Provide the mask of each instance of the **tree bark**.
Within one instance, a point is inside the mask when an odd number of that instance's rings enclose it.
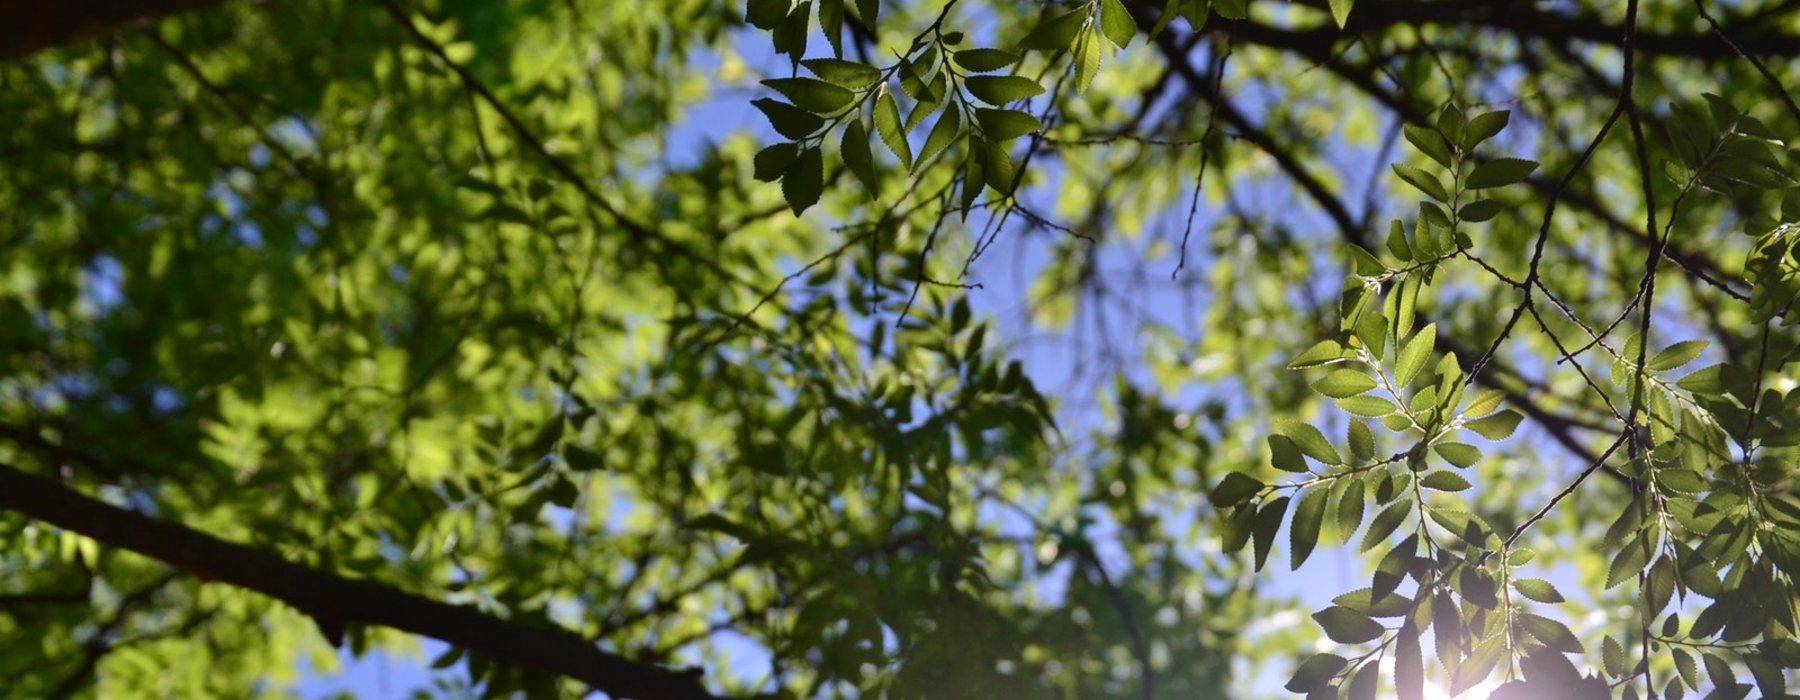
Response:
[[[466,607],[434,601],[370,581],[345,578],[286,561],[273,553],[220,539],[173,522],[150,517],[96,500],[61,484],[0,464],[0,507],[206,577],[276,598],[317,620],[323,630],[339,629],[351,622],[379,625],[431,637],[508,664],[569,676],[613,697],[649,700],[711,700],[696,671],[676,671],[615,655],[566,630],[525,626]]]
[[[50,47],[66,44],[95,36],[132,24],[217,5],[223,0],[6,0],[0,3],[0,61],[16,59]]]

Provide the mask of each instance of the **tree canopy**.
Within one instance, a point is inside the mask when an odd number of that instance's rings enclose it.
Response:
[[[665,0],[643,4],[584,0],[52,0],[0,5],[0,654],[5,697],[282,697],[347,652],[404,655],[440,641],[422,697],[1225,697],[1785,697],[1800,661],[1800,164],[1800,2],[1429,0]]]

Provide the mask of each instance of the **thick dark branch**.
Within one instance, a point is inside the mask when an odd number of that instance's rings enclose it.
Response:
[[[220,0],[14,0],[0,3],[0,61],[23,57],[44,49],[99,35],[132,24],[205,8],[219,4]]]
[[[430,600],[370,581],[348,579],[290,562],[270,552],[220,539],[172,522],[156,519],[101,502],[54,482],[0,463],[0,506],[101,542],[162,561],[208,578],[255,591],[279,600],[320,621],[321,628],[340,628],[350,622],[378,625],[432,637],[506,663],[568,676],[616,698],[698,700],[714,698],[700,683],[697,673],[665,669],[605,652],[573,633],[559,629],[528,627],[469,608]]]
[[[1290,51],[1324,60],[1338,43],[1358,34],[1376,33],[1400,26],[1435,26],[1481,29],[1505,33],[1520,39],[1540,39],[1557,43],[1580,42],[1620,46],[1626,27],[1589,14],[1571,14],[1545,10],[1532,3],[1503,0],[1442,2],[1383,2],[1358,2],[1343,31],[1327,21],[1315,29],[1289,30],[1246,21],[1209,23],[1206,30],[1234,31],[1239,41]],[[1717,60],[1738,58],[1737,51],[1707,33],[1637,33],[1635,49],[1645,54]],[[1800,42],[1774,29],[1782,26],[1779,17],[1763,17],[1749,27],[1728,27],[1745,53],[1763,56],[1800,56]]]

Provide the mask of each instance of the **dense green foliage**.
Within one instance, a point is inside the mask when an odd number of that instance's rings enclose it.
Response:
[[[0,651],[0,696],[29,697],[285,697],[302,667],[330,668],[335,646],[405,655],[423,633],[450,643],[426,696],[1136,697],[1185,698],[1281,692],[1352,698],[1494,692],[1500,697],[1782,696],[1800,663],[1800,324],[1800,110],[1786,89],[1800,78],[1800,3],[1775,0],[1591,3],[1242,0],[945,1],[287,0],[225,3],[0,63]],[[482,611],[465,619],[387,603],[390,593]],[[227,541],[320,574],[298,587],[291,573]]]

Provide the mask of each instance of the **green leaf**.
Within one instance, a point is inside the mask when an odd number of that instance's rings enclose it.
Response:
[[[1374,436],[1367,424],[1360,420],[1352,419],[1348,421],[1348,443],[1351,453],[1356,459],[1365,461],[1373,458],[1375,454],[1375,445]]]
[[[801,61],[802,65],[821,79],[838,86],[853,89],[863,89],[875,84],[881,77],[881,72],[877,68],[860,63],[833,58],[820,58]]]
[[[1225,476],[1209,495],[1209,499],[1214,506],[1224,508],[1247,502],[1266,487],[1265,484],[1241,472],[1231,472]]]
[[[1341,30],[1347,26],[1347,21],[1354,4],[1354,0],[1330,0],[1329,6],[1334,21]]]
[[[745,16],[746,21],[758,28],[766,31],[775,29],[787,15],[790,5],[789,0],[748,0]]]
[[[950,105],[945,109],[932,129],[918,155],[919,162],[927,162],[950,145],[961,134],[961,109],[955,105]]]
[[[455,181],[457,187],[499,198],[505,196],[506,192],[497,185],[474,174],[470,173],[458,177]]]
[[[1411,499],[1404,499],[1391,504],[1374,517],[1359,546],[1359,551],[1367,551],[1386,540],[1410,514],[1413,502]]]
[[[1284,687],[1293,693],[1307,693],[1314,690],[1327,687],[1332,679],[1349,664],[1345,658],[1331,654],[1322,653],[1313,655],[1301,663]]]
[[[1582,645],[1569,628],[1561,622],[1530,613],[1518,613],[1515,618],[1519,624],[1526,632],[1552,650],[1565,653],[1582,653],[1583,649]]]
[[[1380,637],[1386,630],[1382,625],[1366,615],[1346,607],[1333,605],[1311,615],[1333,641],[1346,644],[1360,644]]]
[[[1413,333],[1413,325],[1416,319],[1416,303],[1420,286],[1418,276],[1405,276],[1398,281],[1388,296],[1387,303],[1388,308],[1383,308],[1391,322],[1389,331],[1393,333],[1394,346],[1397,352],[1401,350],[1401,342]]]
[[[1503,204],[1497,200],[1487,199],[1483,199],[1470,202],[1462,207],[1458,213],[1458,218],[1463,221],[1473,223],[1485,222],[1497,216],[1503,209]]]
[[[1510,661],[1505,635],[1496,635],[1476,645],[1472,653],[1461,663],[1454,668],[1449,692],[1452,697],[1461,697],[1464,692],[1487,679],[1504,657]]]
[[[1746,655],[1741,658],[1749,670],[1764,698],[1787,698],[1785,676],[1780,667],[1761,656],[1753,655]],[[1787,604],[1785,598],[1782,604]]]
[[[914,112],[940,102],[945,94],[934,86],[935,80],[928,82],[926,78],[931,72],[931,66],[914,60],[901,59],[897,72],[900,78],[899,84],[903,92],[920,103]]]
[[[819,201],[823,190],[823,157],[819,148],[809,148],[801,152],[790,166],[781,181],[783,194],[793,212],[797,216]]]
[[[451,646],[442,654],[437,657],[429,666],[434,669],[444,669],[452,667],[464,657],[466,649],[459,646]]]
[[[1034,27],[1020,42],[1020,48],[1029,50],[1052,51],[1061,51],[1071,46],[1087,18],[1087,9],[1082,7],[1063,14],[1047,18]]]
[[[1385,355],[1386,341],[1388,334],[1388,320],[1384,315],[1370,311],[1365,311],[1361,318],[1357,320],[1354,335],[1369,351],[1372,356],[1379,359]]]
[[[1395,405],[1386,399],[1373,396],[1354,396],[1335,400],[1336,404],[1344,410],[1354,415],[1371,418],[1377,418],[1391,414],[1396,411]]]
[[[1421,169],[1403,164],[1396,163],[1391,165],[1392,169],[1402,180],[1434,199],[1441,202],[1449,202],[1451,198],[1448,191],[1437,177]]]
[[[1501,110],[1478,115],[1469,120],[1468,126],[1463,135],[1461,145],[1464,151],[1470,151],[1477,147],[1480,143],[1497,134],[1507,126],[1510,120],[1510,111]]]
[[[1352,265],[1356,274],[1367,277],[1379,276],[1387,270],[1386,266],[1374,255],[1360,246],[1356,245],[1350,245],[1345,248],[1351,259]]]
[[[1724,395],[1724,389],[1722,380],[1724,364],[1718,364],[1700,369],[1686,375],[1676,382],[1678,387],[1700,396],[1715,397]]]
[[[1507,410],[1492,415],[1464,423],[1465,427],[1490,440],[1502,440],[1510,436],[1516,429],[1523,417],[1519,412]]]
[[[1727,661],[1718,654],[1709,652],[1702,655],[1709,679],[1717,689],[1736,689],[1735,675]],[[1728,691],[1727,697],[1737,697],[1737,693]]]
[[[1271,452],[1271,464],[1278,469],[1291,472],[1309,472],[1309,467],[1298,448],[1291,439],[1284,435],[1271,435],[1267,439]]]
[[[845,9],[844,0],[820,0],[818,12],[821,32],[826,38],[832,49],[833,56],[841,58],[843,54],[842,45],[842,38]]]
[[[1674,593],[1676,578],[1676,568],[1674,560],[1667,555],[1663,555],[1652,565],[1646,578],[1643,593],[1643,610],[1651,617],[1667,606]],[[1650,620],[1646,617],[1645,624]]]
[[[1460,109],[1454,104],[1446,104],[1440,112],[1436,122],[1438,132],[1451,144],[1459,144],[1462,130],[1466,120]]]
[[[993,141],[1005,141],[1041,130],[1042,124],[1035,116],[1021,111],[987,108],[976,108],[976,121],[986,136]]]
[[[1017,175],[1007,148],[984,138],[977,138],[973,140],[975,154],[982,158],[982,168],[988,185],[996,191],[1004,195],[1011,195],[1017,180]]]
[[[810,78],[779,78],[762,80],[764,85],[779,92],[797,107],[816,114],[828,114],[836,112],[849,105],[855,95],[848,89],[822,80]]]
[[[1475,397],[1465,409],[1463,415],[1468,418],[1476,418],[1487,415],[1500,407],[1506,395],[1504,391],[1497,389],[1489,389],[1483,391]]]
[[[1085,33],[1075,46],[1076,88],[1077,93],[1084,93],[1097,75],[1101,61],[1101,47],[1097,30]]]
[[[824,126],[823,118],[793,105],[766,98],[751,101],[765,116],[778,133],[787,138],[797,140],[806,138]]]
[[[964,158],[962,185],[959,201],[965,220],[969,211],[985,186],[985,174],[982,168],[981,160],[972,152]]]
[[[1365,488],[1362,483],[1353,479],[1347,479],[1348,486],[1338,501],[1335,516],[1335,520],[1341,540],[1345,545],[1350,542],[1361,523],[1364,513]]]
[[[1343,696],[1343,700],[1375,700],[1379,691],[1380,673],[1381,664],[1377,661],[1370,661],[1365,663],[1354,672]],[[1347,2],[1350,0],[1334,0],[1334,2]]]
[[[1403,262],[1412,262],[1415,257],[1407,240],[1402,223],[1398,219],[1391,221],[1389,234],[1386,240],[1386,245],[1391,255]]]
[[[1249,543],[1251,526],[1256,512],[1254,506],[1247,504],[1232,507],[1221,521],[1219,533],[1221,544],[1221,551],[1228,554],[1237,552]]]
[[[1428,324],[1403,345],[1395,360],[1394,379],[1397,385],[1395,390],[1410,386],[1429,359],[1436,342],[1436,324]]]
[[[1291,569],[1297,570],[1310,555],[1317,543],[1329,503],[1329,491],[1321,488],[1309,489],[1301,498],[1296,505],[1293,519],[1289,529]]]
[[[1288,368],[1293,369],[1306,368],[1339,361],[1343,359],[1345,351],[1342,345],[1334,340],[1325,340],[1317,343],[1296,357],[1289,363]]]
[[[1259,571],[1263,568],[1274,541],[1275,534],[1279,529],[1290,501],[1289,497],[1283,496],[1264,504],[1258,511],[1252,525],[1252,534],[1255,563],[1254,570]]]
[[[1613,559],[1609,567],[1605,588],[1610,589],[1634,577],[1645,568],[1649,561],[1648,545],[1641,536],[1630,541]]]
[[[1359,395],[1377,387],[1377,382],[1363,371],[1349,369],[1338,369],[1312,384],[1313,389],[1326,396],[1334,398],[1342,398]]]
[[[1697,472],[1689,469],[1665,468],[1656,471],[1656,478],[1658,485],[1665,489],[1688,494],[1699,493],[1708,490],[1708,485],[1702,476]]]
[[[903,167],[910,169],[913,163],[911,149],[899,115],[898,107],[891,93],[884,92],[877,100],[874,110],[874,122],[877,133],[883,142],[900,161]]]
[[[1698,668],[1694,658],[1685,650],[1678,648],[1671,648],[1671,655],[1680,678],[1690,687],[1698,689],[1699,685]]]
[[[1196,6],[1206,4],[1207,0],[1164,0],[1164,6],[1158,19],[1149,32],[1149,37],[1154,38],[1161,35],[1164,29],[1172,22],[1174,18],[1181,15],[1185,12],[1193,12]],[[1207,10],[1199,10],[1202,14]],[[1194,26],[1201,26],[1197,22]]]
[[[1233,20],[1243,20],[1249,18],[1249,0],[1213,0],[1213,9],[1222,17]]]
[[[860,119],[851,119],[840,144],[840,155],[846,167],[867,189],[872,199],[879,196],[879,186],[868,135]]]
[[[791,142],[771,145],[758,152],[753,160],[754,178],[764,182],[775,182],[781,179],[799,153],[799,145]]]
[[[1626,653],[1622,644],[1612,636],[1604,636],[1602,653],[1603,667],[1607,675],[1614,677],[1621,677],[1625,675],[1627,666]]]
[[[1330,465],[1343,464],[1343,459],[1322,432],[1310,424],[1297,421],[1282,421],[1276,426],[1279,432],[1291,437],[1301,452],[1315,460]]]
[[[1408,124],[1403,127],[1403,133],[1407,141],[1437,163],[1445,167],[1451,167],[1454,161],[1448,144],[1440,133],[1432,129]]]
[[[1471,488],[1471,484],[1462,476],[1454,472],[1438,470],[1427,474],[1420,480],[1419,485],[1423,488],[1448,492],[1458,492]]]
[[[1550,582],[1537,578],[1520,578],[1513,581],[1513,588],[1526,598],[1533,601],[1549,604],[1565,603],[1565,599],[1560,593]]]
[[[1398,700],[1423,700],[1423,665],[1421,648],[1419,642],[1419,630],[1409,621],[1403,624],[1396,638],[1394,670],[1394,683]]]
[[[1477,166],[1470,174],[1463,185],[1469,189],[1482,189],[1495,188],[1513,184],[1525,180],[1539,165],[1534,161],[1512,158],[1497,158]]]
[[[880,4],[881,0],[857,0],[856,6],[858,11],[858,15],[869,29],[874,30],[878,25]]]
[[[1440,456],[1457,467],[1466,468],[1480,460],[1482,454],[1478,447],[1456,442],[1442,442],[1435,445],[1433,449]]]
[[[532,226],[536,223],[529,215],[515,206],[503,201],[496,201],[477,216],[481,219],[486,220]]]
[[[1389,617],[1402,617],[1410,615],[1414,608],[1414,601],[1404,595],[1396,593],[1389,593],[1378,600],[1373,598],[1373,589],[1365,587],[1334,597],[1333,603],[1376,618]]]
[[[558,507],[566,509],[572,508],[580,493],[578,488],[572,481],[565,477],[557,477],[548,489],[548,502]]]
[[[772,31],[772,42],[777,54],[788,55],[793,64],[797,65],[799,60],[805,55],[812,15],[810,0],[806,0],[791,8],[785,17]]]
[[[1018,100],[1028,99],[1044,93],[1044,88],[1034,80],[1019,76],[971,76],[964,80],[964,85],[972,95],[986,103],[999,106]]]
[[[1103,34],[1118,48],[1125,48],[1138,30],[1137,24],[1121,0],[1102,0],[1101,8],[1100,27]]]
[[[576,445],[571,444],[565,446],[562,452],[565,463],[574,471],[601,471],[606,469],[606,462],[602,455],[590,449]]]
[[[1678,368],[1691,362],[1701,354],[1710,343],[1705,340],[1688,340],[1675,343],[1660,351],[1647,361],[1646,366],[1650,371],[1665,371]]]
[[[974,73],[985,73],[991,71],[996,71],[1019,62],[1019,54],[1005,49],[965,49],[950,55],[951,59],[964,70]]]

